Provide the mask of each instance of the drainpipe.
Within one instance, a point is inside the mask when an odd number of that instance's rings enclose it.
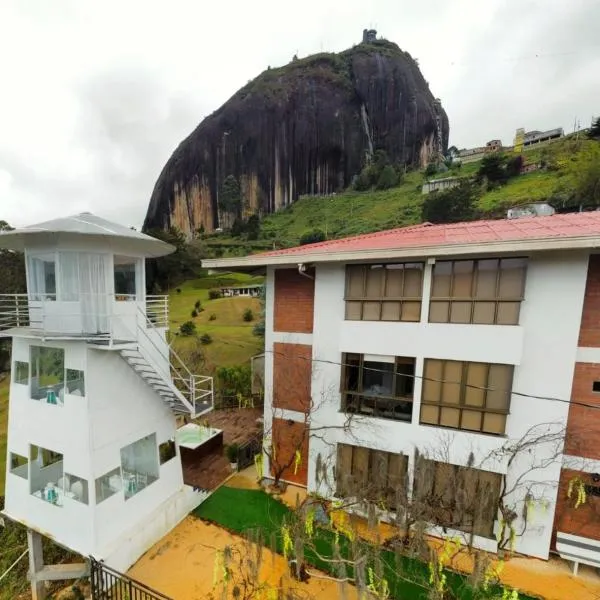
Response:
[[[315,278],[307,273],[307,268],[306,264],[302,263],[299,263],[301,264],[298,264],[298,270],[299,274],[308,278],[312,280]]]

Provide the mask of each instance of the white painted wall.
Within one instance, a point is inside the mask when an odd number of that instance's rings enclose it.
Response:
[[[415,448],[436,457],[442,447],[449,462],[465,466],[472,451],[482,468],[501,473],[507,473],[507,456],[489,458],[490,454],[511,440],[520,439],[532,425],[542,422],[566,425],[569,404],[512,396],[506,438],[418,425],[424,358],[432,358],[503,363],[515,365],[513,390],[537,396],[549,396],[569,399],[587,274],[587,254],[580,252],[557,253],[538,253],[530,258],[526,288],[519,326],[498,326],[427,323],[427,300],[430,288],[431,266],[425,268],[423,311],[420,323],[356,322],[344,320],[344,299],[345,272],[343,265],[325,264],[316,267],[314,330],[311,339],[313,346],[313,402],[316,408],[312,417],[312,427],[329,426],[327,440],[310,439],[309,490],[325,494],[332,493],[324,484],[316,485],[315,466],[318,453],[333,466],[335,460],[334,443],[343,442],[409,455],[409,471],[413,468]],[[340,365],[343,351],[394,356],[412,356],[417,359],[412,423],[397,422],[369,417],[355,417],[351,432],[343,431],[345,416],[340,413]],[[548,467],[528,477],[537,492],[551,503],[545,515],[541,510],[524,536],[517,540],[517,551],[544,558],[548,556],[556,493],[556,485],[542,486],[541,482],[558,482],[561,460],[556,460]],[[297,336],[273,332],[273,268],[268,268],[266,289],[265,426],[269,430],[272,413],[273,341],[293,341]],[[522,473],[530,470],[532,461],[537,465],[549,452],[550,448],[538,446],[533,453],[513,462],[507,477],[509,489]],[[484,548],[494,550],[495,540],[479,539],[478,544]],[[519,497],[514,501],[522,501],[523,489],[519,489]]]

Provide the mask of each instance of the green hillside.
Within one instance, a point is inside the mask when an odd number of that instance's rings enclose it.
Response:
[[[330,239],[419,223],[424,196],[420,189],[426,178],[424,172],[408,172],[400,185],[387,190],[362,192],[350,191],[330,196],[303,197],[286,209],[262,219],[259,240],[245,242],[243,236],[233,237],[224,234],[208,236],[206,242],[210,249],[224,255],[238,255],[261,251],[276,246],[285,247],[297,244],[303,233],[320,228]],[[505,214],[506,209],[514,205],[534,201],[550,201],[557,209],[572,200],[583,166],[595,161],[600,170],[600,144],[581,135],[579,139],[569,136],[548,144],[527,150],[523,153],[526,163],[541,163],[545,166],[538,171],[513,177],[504,185],[492,189],[480,188],[477,204],[479,218],[499,218]],[[471,178],[476,175],[482,162],[478,161],[429,177],[435,179],[452,176]]]

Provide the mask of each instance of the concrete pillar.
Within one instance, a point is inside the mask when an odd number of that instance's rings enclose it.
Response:
[[[37,579],[36,574],[41,571],[44,565],[43,557],[42,536],[38,533],[28,528],[27,535],[29,554],[29,576],[31,583],[32,600],[44,600],[46,597],[45,582]]]

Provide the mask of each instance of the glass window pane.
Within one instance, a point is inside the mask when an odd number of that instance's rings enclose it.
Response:
[[[45,300],[56,300],[56,275],[55,258],[54,254],[40,256],[30,256],[28,259],[28,270],[29,290],[32,300],[42,301]]]
[[[168,440],[159,445],[159,460],[161,465],[167,462],[176,457],[176,448],[174,440]]]
[[[403,297],[404,265],[386,265],[386,282],[385,297],[398,298]]]
[[[440,261],[435,263],[433,270],[433,278],[431,296],[436,297],[446,298],[450,296],[450,290],[452,266],[452,261]]]
[[[80,370],[70,369],[66,369],[66,381],[67,393],[72,395],[79,396],[85,396],[85,389],[84,372]]]
[[[503,298],[515,299],[522,298],[524,289],[526,263],[526,259],[520,258],[514,259],[501,259],[501,267],[499,288],[498,297]]]
[[[493,410],[503,410],[508,411],[510,404],[510,393],[512,385],[512,381],[513,367],[508,365],[492,364],[490,368],[487,387],[488,387],[486,398],[486,407]]]
[[[401,320],[405,322],[416,322],[420,321],[421,302],[416,302],[404,301],[402,304],[402,311]]]
[[[475,411],[463,410],[461,418],[461,429],[474,430],[479,431],[481,428],[481,423],[482,413]]]
[[[363,364],[363,382],[362,391],[365,396],[393,396],[394,367],[394,363],[389,363],[366,361]]]
[[[441,360],[427,359],[426,358],[424,366],[424,376],[422,398],[423,402],[440,402],[441,396],[441,390],[443,375],[443,364]]]
[[[484,406],[487,382],[488,366],[487,364],[479,363],[468,363],[467,368],[467,380],[465,388],[465,404],[472,406]]]
[[[459,298],[468,298],[472,297],[472,285],[474,262],[472,261],[454,261],[453,278],[452,297]]]
[[[401,302],[394,302],[386,301],[382,303],[382,311],[381,320],[394,321],[399,321],[401,312]]]
[[[520,302],[501,302],[498,303],[497,324],[506,325],[517,325],[519,322]]]
[[[130,498],[144,489],[159,478],[159,469],[158,454],[155,434],[151,434],[121,449],[121,466],[125,496],[126,500]]]
[[[448,404],[459,404],[460,400],[460,393],[462,378],[462,369],[463,363],[459,361],[445,361],[443,373],[442,396],[442,402]]]
[[[367,267],[366,297],[371,298],[381,298],[383,295],[383,290],[385,270],[382,265],[372,265]]]
[[[10,455],[10,472],[15,475],[24,479],[28,479],[28,461],[27,457],[11,452]]]
[[[449,301],[431,301],[430,305],[429,318],[429,322],[436,323],[449,323]]]
[[[453,301],[450,308],[450,323],[469,323],[471,320],[471,302],[467,302]]]
[[[64,350],[60,348],[30,346],[31,378],[31,398],[39,400],[43,400],[50,404],[62,405],[64,396]]]
[[[458,428],[460,415],[460,410],[454,408],[440,407],[440,425],[447,427]]]
[[[406,264],[404,274],[405,279],[404,290],[404,296],[408,298],[421,298],[422,292],[423,266],[420,264]]]
[[[44,448],[33,445],[30,445],[30,493],[36,497],[58,506],[62,506],[64,497],[63,482],[63,454]]]
[[[362,302],[352,302],[346,301],[346,309],[345,320],[361,320]]]
[[[415,359],[411,358],[398,358],[396,362],[396,382],[395,397],[412,398],[414,389],[414,381]]]
[[[494,320],[496,303],[494,302],[489,302],[475,301],[473,311],[473,323],[478,324],[494,324]]]
[[[365,267],[361,265],[353,265],[347,267],[347,281],[346,298],[362,298],[364,294],[364,275]]]
[[[123,486],[120,467],[118,467],[98,478],[95,480],[96,502],[98,504],[115,494],[123,489]]]
[[[360,358],[360,355],[352,354],[343,354],[343,372],[342,391],[359,391]]]
[[[14,383],[28,385],[29,383],[29,363],[19,361],[15,361],[14,372]]]
[[[114,284],[116,299],[121,300],[135,299],[136,293],[136,265],[138,260],[134,258],[121,256],[114,256]]]
[[[440,409],[436,406],[422,404],[421,409],[421,416],[420,420],[421,424],[429,424],[436,425],[438,424],[439,410]]]
[[[65,474],[61,486],[59,481],[59,486],[63,491],[66,497],[84,504],[89,504],[88,489],[88,483],[85,479],[75,476],[76,475]]]
[[[363,313],[362,320],[380,320],[381,302],[366,302],[366,300],[363,304]]]
[[[501,435],[505,433],[506,419],[506,415],[497,414],[493,413],[485,413],[484,415],[483,426],[482,431],[489,433]]]
[[[491,259],[489,260],[479,260],[478,263],[476,284],[475,293],[475,298],[488,299],[496,299],[496,292],[498,264],[498,259]]]

